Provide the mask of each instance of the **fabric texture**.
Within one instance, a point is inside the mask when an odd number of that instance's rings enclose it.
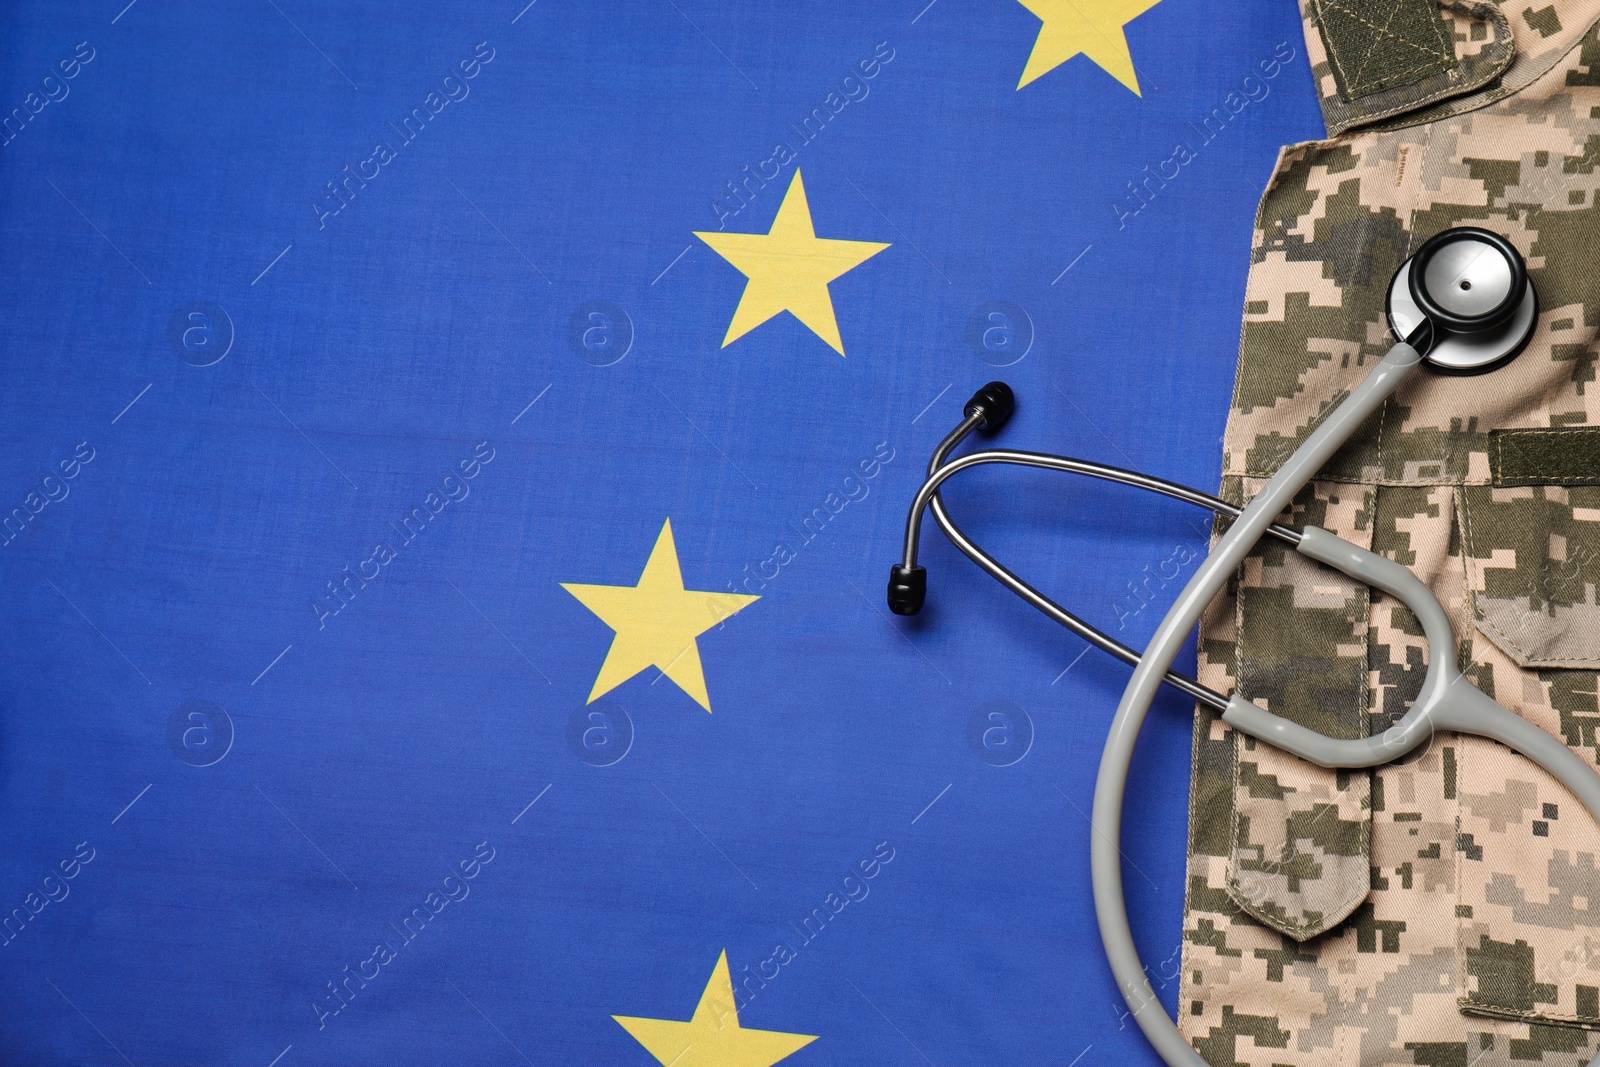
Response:
[[[1280,146],[1324,130],[1293,3],[757,0],[89,0],[0,2],[0,1020],[0,1067],[830,1067],[1159,1067],[1108,971],[1096,927],[1087,861],[1097,756],[1128,671],[1005,592],[925,524],[928,609],[912,620],[888,612],[883,587],[927,460],[975,390],[998,377],[1016,389],[1015,418],[967,444],[1062,452],[1206,487],[1217,481],[1255,206]],[[1137,648],[1210,536],[1208,515],[1188,505],[1079,477],[992,467],[957,476],[942,492],[953,518],[1008,566]],[[1124,846],[1141,946],[1172,1010],[1180,956],[1190,701],[1165,692],[1140,743]]]
[[[1422,373],[1405,384],[1322,472],[1285,521],[1318,522],[1409,567],[1429,585],[1453,619],[1459,664],[1481,688],[1598,764],[1596,670],[1600,665],[1600,504],[1593,427],[1600,419],[1593,360],[1600,323],[1600,280],[1591,263],[1600,225],[1594,157],[1600,150],[1600,4],[1513,7],[1444,8],[1459,71],[1515,27],[1516,54],[1491,83],[1432,98],[1427,69],[1364,93],[1336,69],[1360,36],[1329,21],[1326,5],[1308,2],[1302,11],[1332,138],[1286,148],[1259,210],[1233,405],[1224,444],[1224,493],[1244,500],[1392,344],[1383,309],[1392,272],[1430,235],[1466,223],[1504,232],[1525,255],[1544,310],[1531,344],[1513,361],[1480,377]],[[1327,771],[1242,740],[1202,707],[1197,715],[1181,1026],[1212,1064],[1584,1064],[1600,1045],[1600,906],[1600,829],[1555,780],[1509,749],[1478,738],[1440,734],[1407,759],[1369,771]],[[1416,619],[1385,594],[1357,595],[1328,572],[1283,566],[1284,550],[1263,544],[1202,624],[1201,680],[1224,691],[1233,684],[1268,709],[1334,734],[1357,709],[1373,734],[1403,715],[1425,676],[1428,651]],[[1298,685],[1260,685],[1260,664],[1271,664]],[[1391,5],[1419,35],[1420,13]],[[1413,94],[1393,112],[1373,100]],[[1366,871],[1344,851],[1365,848]]]

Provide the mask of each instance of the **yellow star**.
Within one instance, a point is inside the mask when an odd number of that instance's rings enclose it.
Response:
[[[786,310],[844,356],[828,284],[891,245],[883,243],[816,238],[801,174],[798,167],[768,234],[694,232],[698,237],[749,278],[722,345],[726,346]]]
[[[816,1039],[815,1036],[742,1028],[739,1023],[725,950],[717,963],[690,1021],[684,1022],[622,1016],[611,1016],[662,1064],[674,1067],[770,1067]]]
[[[1155,5],[1160,0],[1018,0],[1024,7],[1041,19],[1043,23],[1017,87],[1021,88],[1081,53],[1087,56],[1137,95],[1141,94],[1130,51],[1123,29],[1126,24]]]
[[[587,701],[591,702],[654,665],[710,713],[710,705],[696,639],[699,635],[760,598],[750,595],[685,590],[669,518],[664,524],[636,587],[561,583],[563,587],[616,632],[615,636]]]

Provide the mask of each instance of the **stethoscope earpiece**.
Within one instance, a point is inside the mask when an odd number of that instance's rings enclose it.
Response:
[[[964,420],[954,433],[949,436],[938,454],[941,458],[958,441],[975,429],[991,435],[1005,425],[1015,411],[1016,401],[1014,391],[1006,382],[996,380],[988,383],[977,390],[963,407]],[[926,600],[927,578],[925,569],[915,564],[914,547],[906,562],[893,565],[887,588],[887,604],[896,615],[913,616],[921,611]]]
[[[963,409],[965,416],[979,419],[977,427],[989,434],[997,431],[1009,420],[1015,409],[1015,394],[1007,383],[996,380],[988,383],[975,392]]]
[[[1388,316],[1395,335],[1413,346],[1437,369],[1468,373],[1482,371],[1516,355],[1531,337],[1538,314],[1537,297],[1521,254],[1505,237],[1479,227],[1454,227],[1429,238],[1397,271],[1388,294]]]

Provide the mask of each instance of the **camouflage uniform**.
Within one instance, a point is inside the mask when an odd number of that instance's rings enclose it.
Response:
[[[1543,310],[1528,350],[1498,371],[1466,378],[1424,371],[1405,384],[1295,502],[1290,520],[1321,525],[1413,568],[1452,614],[1462,669],[1487,692],[1600,765],[1600,385],[1596,385],[1600,290],[1600,0],[1558,0],[1546,6],[1405,0],[1302,0],[1305,36],[1331,138],[1285,149],[1258,212],[1235,394],[1225,440],[1224,495],[1247,499],[1389,346],[1384,297],[1394,269],[1433,233],[1471,223],[1506,234],[1525,255]],[[1197,717],[1179,1026],[1212,1065],[1584,1065],[1600,1046],[1600,827],[1554,779],[1509,749],[1482,739],[1443,733],[1404,761],[1371,771],[1330,772],[1234,733],[1203,707]],[[1379,732],[1402,715],[1422,684],[1428,653],[1417,621],[1395,601],[1264,542],[1202,624],[1201,680],[1336,737]]]

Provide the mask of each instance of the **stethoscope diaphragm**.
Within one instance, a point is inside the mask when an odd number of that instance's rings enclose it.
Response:
[[[1537,296],[1519,251],[1501,235],[1475,227],[1455,227],[1435,235],[1399,268],[1390,286],[1387,303],[1388,321],[1397,338],[1411,338],[1425,322],[1433,324],[1432,343],[1422,352],[1427,361],[1441,371],[1479,372],[1518,353],[1532,335],[1537,318]]]

